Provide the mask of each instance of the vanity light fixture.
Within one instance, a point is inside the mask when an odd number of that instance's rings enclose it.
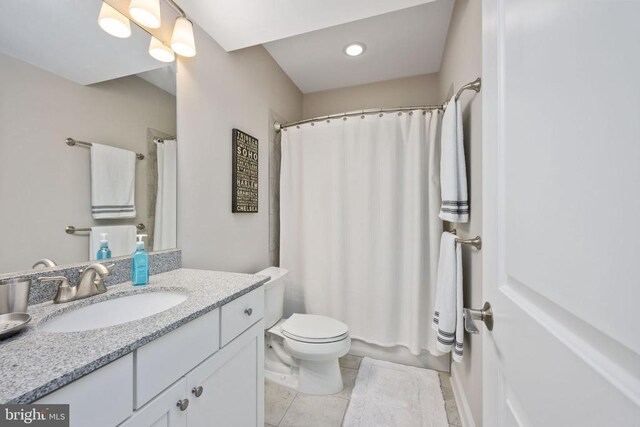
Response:
[[[160,27],[161,23],[160,0],[131,0],[129,11],[130,15],[139,23],[146,27],[155,29]]]
[[[131,36],[130,20],[104,1],[100,10],[98,21],[99,25],[104,31],[113,36],[120,38],[127,38]]]
[[[349,56],[354,57],[358,56],[362,54],[363,54],[366,49],[366,46],[362,43],[357,42],[359,43],[351,43],[344,47],[344,53]]]
[[[140,28],[151,36],[149,48],[149,54],[157,60],[164,62],[173,62],[176,54],[186,57],[194,57],[196,53],[193,24],[186,16],[185,12],[172,0],[164,0],[180,14],[175,22],[171,39],[170,47],[161,40],[157,38],[146,28],[157,28],[161,27],[160,6],[160,0],[131,0],[129,7],[129,13],[136,22],[141,24]],[[111,35],[122,38],[129,37],[131,33],[130,20],[104,0],[102,6],[98,20],[101,28]]]
[[[155,37],[152,36],[149,48],[149,53],[153,58],[162,62],[173,62],[175,59],[175,55],[172,49],[166,45],[161,41]]]
[[[193,26],[192,22],[188,20],[184,15],[176,19],[171,40],[171,47],[176,54],[186,57],[191,57],[195,56],[196,52],[194,37]]]

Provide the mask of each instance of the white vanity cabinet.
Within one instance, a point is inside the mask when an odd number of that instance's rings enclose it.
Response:
[[[186,377],[190,403],[187,413],[188,426],[225,426],[234,427],[263,425],[263,396],[264,392],[263,371],[264,332],[263,321],[261,320],[214,355],[190,372]]]
[[[35,403],[69,403],[71,407],[71,427],[97,426],[146,427],[247,427],[264,425],[263,371],[264,359],[264,327],[263,322],[264,290],[260,287],[218,308],[139,348],[120,359],[54,392]]]
[[[148,403],[143,409],[137,411],[120,426],[123,427],[187,427],[187,411],[190,405],[183,400],[186,399],[186,379],[182,378]]]

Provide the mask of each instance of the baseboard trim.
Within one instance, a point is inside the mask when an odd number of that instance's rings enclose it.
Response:
[[[455,368],[454,370],[452,366],[450,379],[451,381],[452,389],[462,424],[462,427],[476,427],[466,395],[462,386],[458,378],[455,373]]]

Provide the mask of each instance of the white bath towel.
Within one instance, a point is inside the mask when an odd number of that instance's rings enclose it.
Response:
[[[94,143],[91,148],[91,206],[93,218],[97,219],[112,218],[135,218],[136,212],[134,203],[136,153],[126,150]]]
[[[445,221],[466,223],[469,218],[469,208],[467,187],[466,166],[463,138],[463,130],[460,103],[456,101],[454,95],[448,103],[442,118],[440,176],[441,174],[441,195],[442,203],[439,217]]]
[[[437,332],[437,341],[436,348],[443,353],[449,353],[453,348],[453,361],[462,362],[464,333],[463,316],[463,299],[462,262],[460,245],[456,241],[458,236],[445,231],[442,235],[436,287],[436,303],[432,326]]]
[[[101,233],[107,233],[108,244],[112,257],[131,255],[135,250],[136,235],[137,231],[136,226],[132,225],[124,226],[102,226],[92,227],[90,232],[89,255],[89,260],[96,260],[98,251],[100,247]]]

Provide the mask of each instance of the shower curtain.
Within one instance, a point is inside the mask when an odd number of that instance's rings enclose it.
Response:
[[[442,227],[438,214],[440,202],[438,158],[441,113],[416,111],[400,113],[364,115],[290,127],[282,133],[281,200],[280,266],[291,271],[285,298],[285,311],[326,315],[341,320],[349,326],[351,338],[386,347],[404,346],[417,356],[422,350],[436,351],[430,320],[435,300],[435,286],[438,248]]]
[[[177,235],[176,231],[177,213],[177,144],[176,140],[167,140],[162,143],[157,143],[157,161],[158,183],[155,216],[154,239],[153,250],[157,250],[168,249],[177,247]]]

